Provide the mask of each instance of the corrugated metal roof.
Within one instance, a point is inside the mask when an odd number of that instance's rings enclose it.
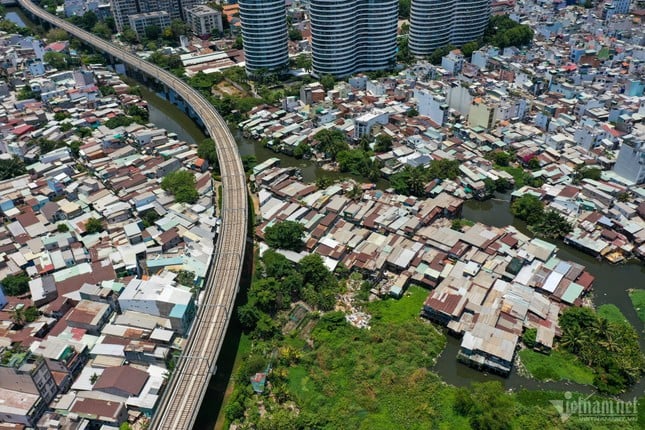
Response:
[[[584,291],[584,287],[576,283],[571,283],[564,294],[562,296],[562,300],[567,303],[571,304],[575,302],[575,301],[580,295]]]

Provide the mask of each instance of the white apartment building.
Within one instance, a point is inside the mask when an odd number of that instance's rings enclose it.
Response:
[[[145,36],[145,28],[155,26],[161,29],[169,26],[171,21],[170,15],[165,11],[158,11],[156,12],[150,12],[131,15],[129,18],[129,26],[136,32],[138,37],[141,38]]]
[[[330,74],[335,76],[344,77],[361,71],[380,70],[389,68],[395,65],[397,45],[396,41],[398,12],[398,2],[394,0],[348,0],[344,2],[333,0],[311,0],[309,9],[311,19],[313,70],[318,75]]]
[[[222,16],[220,12],[206,5],[197,5],[186,9],[184,12],[186,22],[190,27],[193,34],[197,36],[205,36],[223,32]]]
[[[175,275],[167,271],[164,276],[154,275],[147,280],[133,278],[128,284],[120,295],[118,300],[121,310],[138,312],[169,319],[174,330],[183,336],[187,333],[195,313],[195,304],[193,295],[188,288],[175,287],[173,279]]]
[[[286,10],[284,0],[240,0],[239,5],[245,60],[247,73],[252,74],[261,70],[276,70],[285,69],[288,65]]]
[[[632,134],[624,136],[616,162],[614,169],[615,173],[625,179],[636,184],[640,184],[645,183],[645,127],[639,127],[640,130],[636,129]]]
[[[438,48],[451,44],[458,46],[477,39],[483,35],[490,17],[490,0],[412,0],[410,15],[409,49],[414,55],[421,56],[429,55]]]

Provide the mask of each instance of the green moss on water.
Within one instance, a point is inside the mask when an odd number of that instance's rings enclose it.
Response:
[[[629,325],[629,323],[623,314],[618,307],[612,304],[605,304],[598,307],[597,311],[598,315],[606,319],[610,322],[625,324]]]
[[[592,385],[594,380],[594,373],[592,369],[582,363],[573,355],[567,352],[563,352],[554,350],[548,355],[528,349],[525,349],[518,352],[522,363],[531,376],[539,380],[564,381],[569,381],[585,385]]]
[[[641,321],[645,324],[645,290],[641,289],[636,289],[638,290],[633,290],[629,292],[629,296],[632,303]]]

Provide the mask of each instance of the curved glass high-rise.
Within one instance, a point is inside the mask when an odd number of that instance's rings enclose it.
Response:
[[[279,70],[288,67],[287,29],[285,4],[284,0],[240,0],[239,5],[245,61],[247,73],[251,74],[260,70]]]
[[[360,71],[381,70],[393,66],[395,60],[398,10],[398,0],[310,0],[309,10],[311,19],[313,70],[318,75],[329,74],[340,77],[347,76]]]
[[[412,54],[419,56],[428,55],[438,48],[451,44],[458,46],[477,39],[483,35],[490,17],[490,0],[412,0],[410,14],[409,48]]]

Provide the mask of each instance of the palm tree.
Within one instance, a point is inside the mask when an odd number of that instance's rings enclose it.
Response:
[[[578,355],[580,360],[584,362],[588,366],[593,366],[594,362],[598,362],[599,358],[597,349],[591,342],[587,341],[582,344],[579,349]]]
[[[16,326],[18,326],[22,327],[26,323],[26,319],[24,311],[24,308],[20,307],[20,308],[16,307],[11,313],[11,319]]]
[[[560,342],[561,346],[575,354],[579,352],[587,339],[586,340],[587,336],[583,332],[578,326],[573,326],[565,331],[562,337]]]
[[[599,317],[593,325],[593,331],[595,335],[605,335],[610,329],[609,319],[603,317]]]
[[[410,194],[418,196],[422,196],[425,190],[425,182],[422,170],[418,168],[412,168],[406,167],[405,170],[408,176],[407,179],[407,183]]]
[[[363,193],[361,187],[357,184],[355,184],[353,188],[349,191],[348,191],[347,195],[350,199],[355,200],[359,200],[362,196]]]
[[[599,341],[599,344],[610,352],[619,352],[621,349],[621,345],[611,332],[607,332],[605,338],[605,339]]]

